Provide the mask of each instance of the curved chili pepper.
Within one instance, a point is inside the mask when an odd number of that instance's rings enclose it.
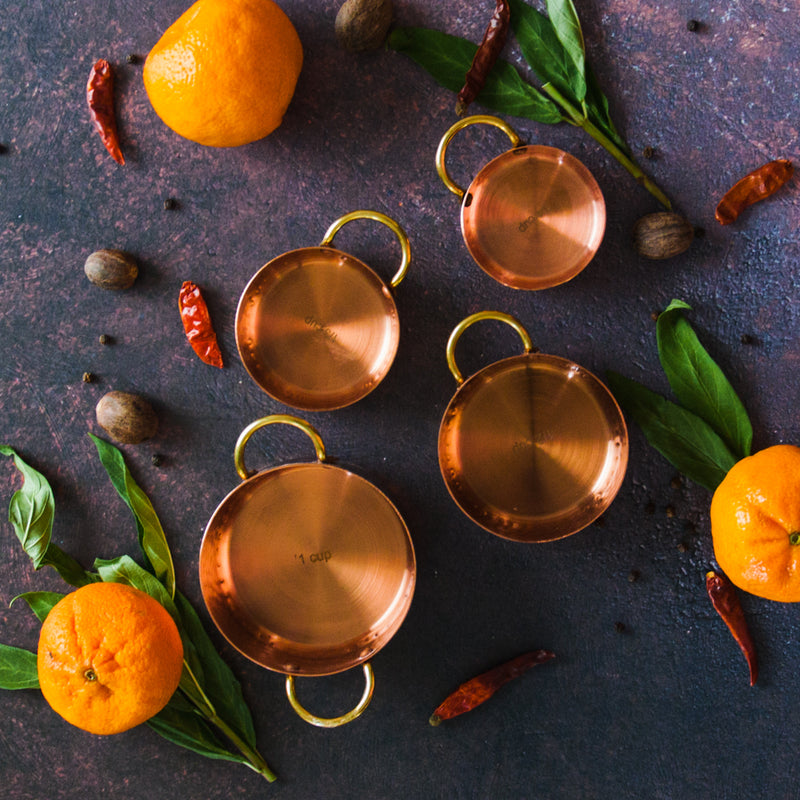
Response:
[[[457,97],[456,112],[459,116],[463,116],[471,102],[477,97],[484,85],[487,77],[504,47],[510,23],[510,6],[506,0],[496,0],[496,7],[488,24],[481,43],[474,57],[470,67],[465,77],[465,82]]]
[[[219,368],[223,367],[222,357],[206,303],[198,286],[190,281],[185,281],[182,285],[179,296],[179,309],[185,332],[188,340],[195,352],[205,363]]]
[[[787,182],[793,175],[793,167],[790,161],[785,159],[778,159],[764,164],[735,183],[733,187],[726,192],[716,208],[715,217],[720,224],[725,225],[734,222],[745,208],[770,196]]]
[[[104,59],[100,59],[93,65],[86,88],[86,96],[92,120],[106,148],[116,162],[122,165],[125,161],[120,148],[114,109],[114,78],[112,69],[108,61]]]
[[[435,726],[446,720],[470,711],[487,700],[502,686],[534,666],[545,662],[555,657],[553,652],[546,650],[537,650],[520,655],[475,677],[463,684],[442,703],[438,706],[429,720],[430,725]]]
[[[745,656],[749,669],[751,687],[756,683],[758,670],[756,649],[748,629],[743,610],[733,584],[723,575],[710,571],[706,575],[706,586],[708,594],[713,606],[725,623]]]

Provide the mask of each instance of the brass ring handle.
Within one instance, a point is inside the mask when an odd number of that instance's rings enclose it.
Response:
[[[234,449],[234,461],[238,475],[244,480],[254,473],[246,469],[244,462],[244,449],[251,436],[258,430],[268,425],[278,423],[291,425],[298,428],[307,434],[313,443],[318,461],[323,462],[326,456],[324,445],[320,436],[310,424],[299,418],[291,415],[276,414],[258,419],[247,426],[239,436]]]
[[[473,124],[488,124],[500,129],[510,138],[512,145],[512,149],[522,145],[522,140],[514,129],[500,118],[490,115],[472,115],[459,120],[451,126],[441,139],[436,154],[436,166],[437,172],[447,188],[461,199],[465,196],[465,190],[453,181],[448,172],[445,163],[446,149],[453,137],[464,128]]]
[[[339,218],[330,225],[323,238],[321,246],[331,246],[335,234],[347,223],[357,219],[370,219],[381,223],[390,228],[397,238],[401,247],[401,262],[400,266],[390,282],[390,286],[394,288],[402,281],[406,274],[411,260],[410,242],[406,233],[400,224],[390,217],[380,212],[369,210],[355,210]]]
[[[525,353],[529,353],[533,348],[533,344],[527,331],[516,318],[503,312],[493,311],[483,311],[472,314],[460,322],[453,330],[448,340],[446,351],[447,365],[459,385],[463,383],[464,379],[455,361],[455,348],[458,340],[466,329],[476,322],[487,319],[505,322],[515,329],[522,340]]]
[[[310,713],[301,705],[296,695],[294,676],[286,675],[286,692],[291,705],[297,714],[305,721],[318,727],[336,727],[351,722],[362,714],[370,702],[374,689],[374,674],[370,663],[366,662],[362,665],[366,683],[362,696],[358,703],[352,710],[341,716],[332,718],[321,718]]]

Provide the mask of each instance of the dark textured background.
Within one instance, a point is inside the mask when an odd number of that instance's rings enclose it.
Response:
[[[306,725],[289,709],[281,676],[252,665],[214,635],[254,711],[260,749],[281,780],[271,786],[242,766],[206,760],[160,739],[146,727],[105,739],[68,727],[35,691],[0,693],[0,795],[13,800],[75,798],[533,798],[776,799],[800,797],[794,732],[800,712],[797,608],[744,596],[743,601],[761,656],[761,679],[750,689],[742,654],[706,599],[703,576],[713,559],[708,522],[709,492],[686,482],[673,486],[674,471],[632,428],[630,468],[620,494],[601,522],[573,537],[538,547],[493,538],[460,514],[445,490],[435,457],[439,418],[456,387],[443,358],[448,333],[467,313],[492,307],[516,314],[543,350],[571,358],[600,375],[611,368],[667,392],[656,354],[652,314],[677,296],[692,305],[691,322],[742,396],[755,424],[755,448],[800,440],[798,409],[798,180],[727,228],[714,222],[714,205],[733,181],[766,160],[798,154],[797,0],[729,3],[579,0],[589,54],[622,131],[636,154],[652,146],[656,158],[641,162],[705,236],[677,259],[651,263],[635,255],[629,239],[633,222],[658,207],[601,148],[577,129],[510,120],[526,139],[563,147],[588,164],[605,194],[609,219],[604,244],[586,271],[566,285],[539,293],[519,293],[496,284],[473,264],[460,237],[457,202],[436,177],[432,158],[440,137],[453,120],[453,98],[405,57],[386,50],[354,57],[338,48],[333,32],[338,0],[283,0],[305,46],[305,66],[284,125],[263,141],[230,151],[202,148],[173,135],[151,111],[132,52],[143,56],[186,5],[178,0],[24,0],[0,4],[0,240],[0,437],[47,476],[56,491],[55,542],[84,562],[136,551],[134,522],[108,482],[88,438],[98,397],[115,387],[150,397],[162,421],[157,439],[123,450],[134,475],[153,500],[174,550],[180,585],[207,621],[197,579],[198,548],[206,520],[237,480],[231,454],[239,430],[258,416],[286,410],[252,384],[237,357],[232,324],[240,291],[258,266],[288,249],[318,244],[330,221],[357,207],[375,208],[396,218],[412,237],[413,263],[396,296],[403,331],[394,367],[376,391],[347,410],[303,415],[318,428],[331,455],[351,465],[391,496],[410,526],[418,558],[417,594],[403,628],[374,660],[377,685],[372,705],[358,722],[329,732]],[[476,712],[435,729],[426,724],[432,709],[462,680],[520,651],[553,648],[558,659],[527,674]],[[35,648],[38,625],[25,606],[7,602],[22,591],[64,586],[50,569],[35,574],[7,522],[0,525],[0,641]],[[83,91],[92,61],[103,55],[117,67],[119,116],[126,167],[113,164],[89,123]],[[185,278],[205,289],[227,364],[222,372],[202,364],[188,348],[176,311],[177,291]],[[396,20],[480,39],[489,3],[396,1]],[[138,283],[125,293],[103,292],[88,283],[81,268],[87,255],[102,246],[129,250],[142,265]],[[397,259],[390,232],[364,224],[343,229],[336,243],[389,277]],[[467,373],[519,349],[515,333],[486,324],[463,338],[458,361]],[[360,669],[331,678],[302,681],[300,695],[316,712],[336,713],[360,692]],[[451,146],[452,173],[465,182],[504,145],[502,135],[475,131]],[[270,429],[253,451],[266,465],[311,456],[305,437],[287,429]],[[20,482],[9,459],[0,464],[4,505]],[[703,23],[698,33],[686,30],[689,17]]]

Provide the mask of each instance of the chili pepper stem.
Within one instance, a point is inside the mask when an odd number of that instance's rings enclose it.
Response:
[[[654,181],[645,174],[643,170],[612,141],[588,119],[587,115],[576,108],[550,83],[544,83],[541,90],[554,100],[567,114],[567,122],[581,128],[611,154],[636,180],[641,185],[657,199],[667,210],[671,210],[672,205],[668,197]]]
[[[192,693],[184,691],[185,696],[205,719],[219,729],[246,759],[245,765],[264,777],[268,782],[274,782],[277,778],[259,752],[248,745],[223,719],[219,717],[214,706],[203,690],[185,659],[184,666],[203,702],[199,702]]]

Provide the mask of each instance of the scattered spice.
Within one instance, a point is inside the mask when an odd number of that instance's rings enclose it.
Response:
[[[743,610],[733,585],[724,575],[709,570],[706,574],[706,586],[708,594],[714,608],[726,624],[743,653],[746,659],[750,674],[750,686],[756,683],[758,673],[757,656],[755,646],[748,629]]]
[[[137,54],[131,53],[126,56],[126,62],[132,65],[136,65],[140,63],[140,58]]]
[[[678,489],[682,486],[682,481],[680,475],[675,475],[670,482],[670,487],[674,489]]]
[[[163,465],[163,455],[156,453],[151,456],[151,462],[154,467],[159,467]]]
[[[665,513],[668,518],[673,518],[675,515],[675,508],[671,505],[669,505],[665,507]]]
[[[688,543],[685,541],[680,541],[677,547],[679,553],[684,553],[688,552],[690,548]]]
[[[166,198],[163,203],[164,210],[174,210],[178,208],[178,203],[176,199],[172,198]]]
[[[101,334],[98,340],[101,345],[108,345],[113,344],[113,338],[105,334]]]
[[[687,29],[691,32],[696,32],[700,30],[701,26],[700,22],[694,19],[690,19],[687,23]]]
[[[100,135],[104,145],[116,162],[121,165],[125,163],[120,147],[114,108],[114,78],[111,66],[107,60],[99,59],[92,67],[86,89],[86,97],[94,126]]]
[[[645,146],[642,152],[643,157],[649,160],[654,158],[656,153],[655,149],[651,146]]]
[[[753,345],[756,341],[755,337],[749,334],[743,334],[740,338],[741,343],[745,345]]]
[[[9,152],[9,148],[4,144],[0,143],[0,155],[4,155],[8,153]]]
[[[456,112],[458,116],[463,116],[482,89],[488,75],[498,58],[505,44],[510,23],[511,12],[507,0],[496,0],[496,7],[487,26],[481,43],[465,76],[465,82],[458,94],[456,105]]]
[[[629,572],[628,577],[628,581],[631,583],[635,583],[640,579],[641,575],[639,571],[634,569]]]
[[[206,363],[219,368],[223,367],[222,357],[211,321],[207,305],[198,286],[190,281],[185,281],[182,285],[179,295],[179,311],[187,338],[196,354]]]
[[[793,175],[793,167],[790,161],[785,159],[778,159],[767,163],[757,168],[735,183],[724,195],[718,205],[715,214],[717,220],[720,224],[725,225],[734,222],[747,207],[770,196],[787,182]]]
[[[436,708],[428,723],[434,726],[439,725],[441,721],[446,720],[470,711],[487,700],[502,686],[521,675],[532,667],[550,660],[556,656],[553,652],[546,650],[537,650],[520,655],[475,677],[463,684]]]
[[[625,632],[626,628],[625,624],[619,621],[617,622],[616,622],[614,626],[615,632],[620,633],[621,633]]]
[[[95,380],[95,376],[90,372],[89,373],[88,371],[83,373],[82,377],[82,381],[85,383],[91,383]]]

